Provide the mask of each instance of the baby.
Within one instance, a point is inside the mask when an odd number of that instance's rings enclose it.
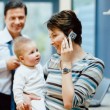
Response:
[[[31,39],[21,36],[17,38],[16,38],[14,42],[14,52],[21,63],[21,64],[17,69],[15,73],[14,78],[13,87],[14,99],[17,105],[18,109],[23,109],[24,107],[24,98],[23,93],[29,94],[33,94],[37,96],[41,97],[41,100],[31,100],[32,110],[46,110],[44,102],[44,89],[45,81],[44,77],[43,70],[42,66],[39,64],[40,60],[40,54],[36,45]]]

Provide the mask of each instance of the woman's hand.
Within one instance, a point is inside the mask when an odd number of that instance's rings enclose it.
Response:
[[[41,98],[33,94],[28,94],[30,95],[27,94],[22,95],[24,96],[24,107],[20,110],[32,110],[31,101],[32,100],[40,100]],[[19,106],[17,106],[17,110],[19,110]]]
[[[72,64],[72,57],[73,53],[72,55],[73,51],[73,48],[71,38],[68,39],[68,42],[66,36],[62,42],[61,49],[61,65],[62,69],[68,66],[68,68],[71,68]]]

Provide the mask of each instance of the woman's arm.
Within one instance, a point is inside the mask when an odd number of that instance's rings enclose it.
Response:
[[[101,81],[103,77],[103,74],[104,66],[103,62],[97,61],[93,63],[92,63],[83,70],[80,77],[78,79],[76,83],[75,81],[74,88],[74,95],[73,102],[73,106],[77,106],[82,105],[88,100],[88,102],[91,100],[95,93],[97,88]]]
[[[74,86],[72,82],[71,71],[70,73],[64,74],[62,74],[62,94],[64,105],[65,108],[70,109],[71,109],[73,104],[71,103],[73,103],[74,91]]]
[[[72,76],[71,72],[67,73],[62,73],[62,94],[64,105],[65,108],[70,109],[71,109],[73,104],[72,105],[74,94],[74,86],[72,82]],[[68,46],[68,42],[66,38],[65,38],[62,43],[61,50],[61,69],[64,70],[62,69],[67,68],[71,70],[72,68],[72,51],[73,53],[72,43],[70,39],[69,40],[69,44]],[[66,46],[66,50],[65,48]]]

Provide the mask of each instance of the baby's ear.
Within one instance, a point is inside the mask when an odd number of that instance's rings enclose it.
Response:
[[[19,58],[20,62],[24,62],[24,57],[23,56],[19,56]]]

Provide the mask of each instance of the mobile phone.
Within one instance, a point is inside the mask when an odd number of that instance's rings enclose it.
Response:
[[[70,37],[72,41],[76,38],[77,34],[72,31],[71,31],[68,36],[69,39]]]

